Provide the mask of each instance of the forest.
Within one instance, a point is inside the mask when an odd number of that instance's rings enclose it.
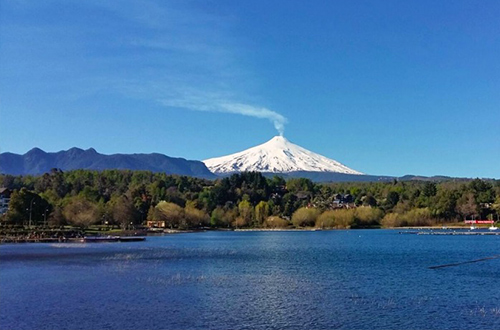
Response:
[[[438,182],[426,181],[361,182],[349,183],[315,183],[308,179],[296,178],[286,180],[278,176],[268,178],[257,172],[240,173],[214,180],[210,180],[145,171],[115,170],[94,171],[90,170],[77,170],[65,172],[53,168],[49,173],[39,176],[22,176],[0,175],[0,186],[12,190],[8,211],[0,217],[2,226],[59,226],[70,225],[85,228],[92,225],[107,225],[125,228],[146,226],[147,221],[162,221],[167,228],[179,229],[212,228],[358,228],[383,227],[422,226],[463,222],[464,219],[487,219],[498,220],[500,213],[500,180],[458,179]]]

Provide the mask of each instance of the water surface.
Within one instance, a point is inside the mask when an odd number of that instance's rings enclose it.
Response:
[[[431,236],[403,235],[391,230],[347,230],[312,232],[209,232],[150,237],[144,242],[72,244],[13,244],[0,246],[0,329],[329,329],[500,329],[500,259],[430,270],[429,266],[472,260],[499,254],[500,236]]]

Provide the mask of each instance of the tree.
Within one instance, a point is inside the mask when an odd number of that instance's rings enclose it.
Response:
[[[14,190],[10,197],[10,201],[8,210],[6,214],[5,218],[7,222],[15,224],[20,225],[27,219],[27,209],[25,203],[25,199],[24,195],[16,190]],[[24,189],[23,187],[24,191],[27,191]]]
[[[260,201],[255,208],[255,214],[256,226],[261,226],[265,221],[269,215],[269,206],[267,202],[263,201]]]
[[[395,206],[396,206],[400,199],[400,196],[398,192],[391,190],[393,191],[389,191],[387,195],[384,204],[383,202],[383,207],[386,211],[390,210]]]
[[[213,227],[219,227],[223,225],[224,221],[224,209],[221,207],[217,207],[212,211],[210,219],[210,225]]]
[[[402,215],[395,213],[387,213],[381,221],[381,225],[386,228],[400,227],[402,222]]]
[[[333,216],[335,220],[335,223],[338,228],[350,228],[353,224],[355,220],[355,210],[353,209],[337,209],[339,210],[334,210],[334,214]]]
[[[126,229],[129,225],[135,223],[137,217],[137,213],[134,207],[133,201],[130,200],[126,195],[122,195],[115,200],[112,207],[112,217],[115,222],[120,224],[121,229]]]
[[[398,193],[394,191],[390,191],[387,196],[387,203],[388,201],[389,205],[394,206],[397,204],[400,199],[400,197]]]
[[[295,194],[290,193],[286,193],[283,197],[282,199],[283,211],[283,215],[286,217],[291,217],[293,213],[297,210],[299,202],[296,197]]]
[[[313,192],[314,188],[314,184],[310,179],[304,178],[292,178],[287,181],[286,186],[289,191],[293,193],[304,192]]]
[[[223,225],[229,227],[235,220],[238,216],[238,209],[235,207],[225,207],[224,210],[225,211],[222,219],[223,221]]]
[[[288,227],[289,223],[288,221],[277,216],[269,216],[264,223],[265,227],[268,228],[284,228]]]
[[[458,199],[456,208],[457,212],[463,216],[464,218],[477,216],[478,214],[478,207],[474,196],[471,192],[466,194],[462,195],[462,197]]]
[[[238,204],[239,218],[237,222],[237,226],[240,227],[245,226],[251,223],[253,216],[253,208],[249,201],[245,200],[243,200]]]
[[[61,207],[57,206],[56,206],[52,212],[50,214],[48,220],[48,224],[51,226],[62,226],[66,224],[67,222],[63,214],[63,211]]]
[[[39,195],[30,191],[23,187],[20,191],[14,190],[10,198],[9,208],[6,215],[6,221],[18,225],[25,224],[34,225],[43,223],[52,210],[51,205]]]
[[[159,220],[159,211],[152,205],[151,205],[148,211],[147,216],[147,220],[151,221],[155,221]]]
[[[380,209],[369,207],[360,207],[356,209],[354,214],[355,218],[355,223],[358,227],[378,225],[384,214]]]
[[[337,225],[335,221],[335,211],[331,210],[326,210],[317,218],[316,223],[316,227],[321,228],[335,228]]]
[[[184,210],[184,216],[188,227],[198,227],[208,225],[208,224],[210,220],[207,214],[203,211],[196,208],[192,206],[187,206]]]
[[[183,208],[176,204],[170,202],[162,201],[155,207],[158,211],[157,216],[159,220],[164,220],[167,227],[174,228],[182,227],[182,222],[184,214]]]
[[[427,208],[416,208],[410,210],[403,215],[403,219],[408,226],[427,226],[432,225],[435,223],[432,217],[431,211]]]
[[[286,182],[282,177],[274,175],[273,178],[268,180],[268,184],[272,191],[276,192],[280,191],[286,186]]]
[[[292,223],[297,227],[305,227],[314,226],[317,218],[319,216],[319,212],[317,209],[313,208],[308,208],[302,207],[293,213],[292,218]]]
[[[64,206],[63,211],[64,216],[70,224],[84,228],[96,223],[99,221],[97,204],[79,196],[71,198],[68,203]]]
[[[497,219],[500,218],[500,196],[498,196],[495,201],[495,202],[492,206],[493,211],[496,213]]]
[[[431,207],[431,210],[434,215],[439,218],[443,218],[447,220],[451,220],[457,216],[457,191],[452,190],[448,190],[440,189],[434,199],[434,201]]]
[[[363,200],[362,198],[363,205],[368,206],[370,206],[375,207],[377,204],[377,200],[371,195],[366,195],[368,196],[364,196]]]
[[[424,186],[422,191],[422,195],[429,198],[435,196],[437,192],[436,183],[434,182],[427,182]]]

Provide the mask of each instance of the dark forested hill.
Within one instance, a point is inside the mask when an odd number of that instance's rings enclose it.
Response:
[[[19,175],[36,175],[46,173],[52,168],[59,168],[63,170],[86,169],[98,170],[113,169],[148,170],[154,172],[163,172],[169,174],[175,174],[207,178],[213,178],[215,177],[202,162],[170,157],[158,153],[148,154],[117,154],[107,155],[101,154],[92,148],[85,150],[77,148],[72,148],[66,151],[61,151],[54,153],[44,151],[38,148],[34,148],[25,154],[21,155],[10,153],[4,153],[0,154],[0,173],[4,174]]]

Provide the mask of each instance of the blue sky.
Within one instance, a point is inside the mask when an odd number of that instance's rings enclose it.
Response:
[[[365,173],[398,176],[408,174],[500,178],[500,2],[496,1],[164,1],[48,1],[7,0],[0,2],[0,152],[23,153],[36,146],[48,151],[57,151],[74,147],[93,148],[102,153],[158,153],[190,159],[204,159],[233,153],[264,142],[278,134],[276,127],[284,126],[284,134],[290,141]]]

